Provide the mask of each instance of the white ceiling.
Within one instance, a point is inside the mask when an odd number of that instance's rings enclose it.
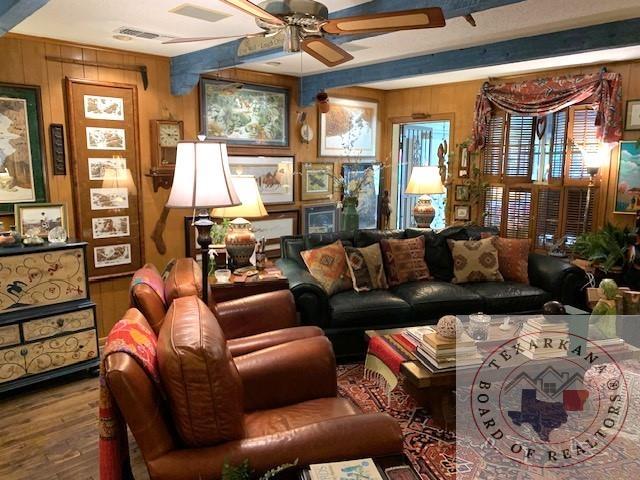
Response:
[[[12,30],[12,32],[59,39],[87,44],[169,56],[195,51],[229,40],[173,45],[162,45],[160,40],[136,39],[126,42],[113,39],[114,31],[124,26],[169,36],[239,35],[259,31],[252,18],[216,0],[50,0],[45,6]],[[528,1],[473,14],[478,26],[473,28],[462,17],[450,20],[445,28],[407,31],[360,39],[342,46],[353,53],[355,59],[339,68],[347,68],[390,60],[490,43],[498,41],[636,17],[640,16],[640,0],[526,0]],[[640,58],[640,51],[636,47],[535,61],[381,82],[369,85],[376,88],[393,89],[514,74],[537,70],[580,64]],[[330,69],[306,54],[289,54],[276,59],[277,64],[257,63],[243,64],[243,68],[297,76],[323,72]],[[173,14],[169,11],[186,2],[230,16],[214,23]],[[331,12],[362,3],[367,0],[323,0]]]

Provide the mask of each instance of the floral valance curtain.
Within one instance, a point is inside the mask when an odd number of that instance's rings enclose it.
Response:
[[[599,73],[583,75],[545,78],[516,83],[492,85],[486,82],[476,100],[472,150],[480,150],[484,147],[492,112],[494,106],[513,114],[539,116],[553,113],[591,98],[597,112],[596,122],[598,138],[607,143],[619,141],[622,137],[622,104],[621,75],[617,73],[609,73],[603,70]]]

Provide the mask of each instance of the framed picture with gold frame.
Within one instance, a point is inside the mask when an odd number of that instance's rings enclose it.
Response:
[[[301,166],[301,181],[302,185],[301,200],[305,201],[310,200],[327,199],[333,197],[334,187],[334,163],[303,163]]]

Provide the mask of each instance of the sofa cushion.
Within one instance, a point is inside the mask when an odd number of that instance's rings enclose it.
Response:
[[[183,444],[189,447],[203,447],[244,438],[243,386],[237,369],[226,343],[226,339],[214,315],[198,297],[179,297],[172,303],[160,332],[157,349],[161,383],[165,390],[174,424]]]
[[[301,255],[310,273],[320,284],[329,296],[333,295],[339,292],[352,289],[352,283],[347,265],[346,252],[340,240],[326,246],[301,252]]]
[[[349,232],[314,233],[304,236],[305,250],[316,248],[332,244],[339,240],[346,246],[354,246],[353,232]]]
[[[458,284],[472,282],[497,281],[504,281],[499,269],[498,254],[496,247],[496,237],[486,238],[487,239],[461,241],[447,240],[454,260],[454,278],[451,282]]]
[[[464,228],[460,227],[449,227],[437,233],[433,230],[417,229],[411,228],[407,230],[407,238],[413,238],[423,236],[425,239],[425,259],[431,275],[437,280],[449,282],[453,279],[453,260],[452,255],[447,243],[448,239],[457,240],[467,240],[468,236]]]
[[[284,258],[293,260],[299,265],[304,268],[306,268],[303,260],[301,256],[301,252],[305,250],[305,239],[301,236],[288,236],[284,237],[281,237],[281,257]]]
[[[552,300],[551,294],[539,288],[530,285],[506,281],[508,282],[491,282],[473,283],[465,284],[462,288],[483,298],[484,308],[483,313],[511,313],[540,311],[545,302]]]
[[[431,278],[425,259],[425,242],[424,237],[415,237],[417,238],[400,240],[390,239],[381,239],[380,244],[389,286],[395,286],[412,281],[425,280]]]
[[[388,285],[384,268],[381,250],[379,244],[375,243],[369,246],[361,248],[345,247],[348,268],[353,282],[353,289],[358,292],[364,292],[379,289],[387,289]]]
[[[164,320],[167,308],[165,299],[164,286],[162,278],[156,267],[152,264],[146,264],[134,274],[129,287],[130,301],[130,306],[138,309],[146,319],[151,327],[157,335]]]
[[[451,314],[466,314],[481,311],[483,307],[482,298],[477,294],[458,285],[439,281],[422,281],[403,284],[390,291],[405,301],[413,308],[416,320],[420,323],[430,320],[439,318],[444,315]]]
[[[196,261],[191,258],[178,258],[176,262],[166,279],[164,285],[166,302],[168,306],[177,298],[190,296],[194,295],[198,296],[202,296],[202,270]]]
[[[352,291],[340,293],[330,298],[329,302],[332,313],[331,327],[374,327],[380,325],[386,325],[394,323],[404,323],[411,318],[411,309],[407,302],[386,290],[376,290],[371,292],[359,293]]]
[[[498,252],[499,268],[500,272],[505,280],[518,283],[529,284],[528,269],[528,259],[531,243],[530,239],[513,239],[496,237],[496,247]]]
[[[375,243],[379,243],[383,239],[403,239],[407,238],[406,231],[404,230],[386,230],[367,229],[363,230],[357,230],[355,233],[355,246],[359,248],[369,246]]]

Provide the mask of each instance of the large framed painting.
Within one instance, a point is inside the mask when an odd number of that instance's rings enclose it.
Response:
[[[321,204],[307,205],[303,207],[303,234],[320,233],[328,233],[337,232],[339,229],[339,212],[336,203],[329,203],[327,204]]]
[[[283,204],[290,204],[294,203],[294,173],[295,157],[291,156],[229,156],[230,171],[234,175],[251,175],[255,177],[263,203],[266,205]]]
[[[200,109],[201,131],[204,131],[208,139],[221,140],[229,144],[255,146],[289,147],[289,91],[286,89],[268,86],[249,84],[242,84],[216,79],[202,78],[200,82]]]
[[[320,114],[319,155],[333,157],[376,157],[378,110],[378,103],[371,101],[358,100],[330,97],[331,110],[325,114]]]
[[[144,264],[144,243],[142,211],[137,96],[136,85],[66,79],[67,105],[72,174],[74,183],[76,236],[88,243],[88,268],[90,279],[107,278],[131,274]]]
[[[263,219],[257,220],[251,222],[253,230],[257,240],[265,237],[266,243],[266,253],[269,258],[276,258],[280,257],[280,238],[286,236],[297,235],[299,231],[299,213],[297,209],[296,211],[270,212],[268,217]]]
[[[0,84],[0,214],[13,214],[15,203],[41,203],[47,200],[46,178],[44,167],[44,157],[40,92],[39,87],[22,85]]]
[[[635,214],[640,208],[640,149],[637,141],[620,141],[618,168],[618,175],[616,189],[615,209],[613,213],[628,214]]]
[[[334,189],[334,163],[303,163],[301,167],[301,201],[309,200],[328,199],[332,197]]]
[[[373,229],[378,228],[380,198],[382,182],[382,168],[380,163],[348,163],[343,165],[342,172],[347,190],[352,189],[358,185],[361,185],[358,195],[358,204],[357,209],[359,216],[359,229]]]

